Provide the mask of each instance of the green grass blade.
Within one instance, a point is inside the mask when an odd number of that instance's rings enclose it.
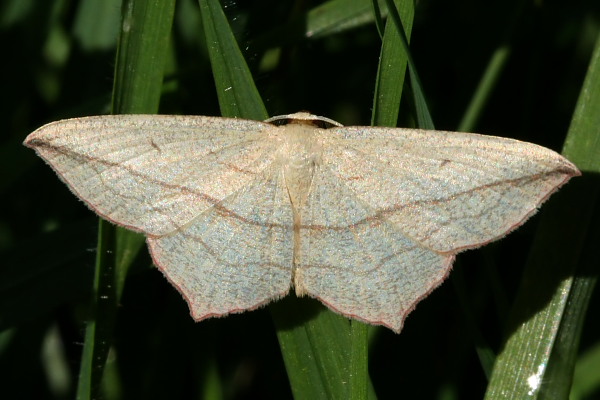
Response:
[[[511,42],[520,25],[529,21],[521,19],[525,2],[521,1],[511,5],[514,7],[511,22],[506,24],[506,31],[504,34],[504,39],[497,45],[490,58],[483,74],[459,123],[457,130],[463,132],[472,132],[481,117],[484,110],[510,58],[514,46]]]
[[[157,113],[159,104],[164,63],[174,10],[174,1],[144,0],[131,0],[124,2],[122,28],[117,56],[113,94],[113,113]],[[77,399],[90,399],[98,397],[105,362],[111,343],[118,302],[122,291],[126,273],[133,258],[143,245],[143,236],[112,226],[109,222],[100,220],[92,314],[87,326],[77,392]]]
[[[343,333],[348,332],[350,323],[347,319],[324,309],[319,303],[311,299],[299,299],[289,295],[287,298],[271,306],[272,315],[277,328],[277,333],[293,393],[295,399],[342,398],[348,394],[345,382],[348,375],[348,364],[345,359],[343,351],[348,349],[350,345],[349,337]]]
[[[464,114],[457,128],[461,132],[472,132],[477,123],[490,96],[499,79],[501,73],[504,69],[510,55],[510,48],[508,44],[503,44],[496,49],[493,54]]]
[[[304,298],[300,299],[290,296],[282,301],[270,305],[291,386],[295,399],[316,399],[325,398],[332,399],[363,398],[376,399],[375,393],[368,376],[366,356],[368,333],[369,326],[357,321],[351,321],[326,309],[316,300]]]
[[[163,75],[174,11],[174,1],[144,0],[128,0],[124,2],[122,28],[117,54],[113,95],[112,112],[116,114],[133,113],[157,113],[162,87]]]
[[[416,67],[409,49],[408,41],[405,28],[404,27],[398,10],[392,0],[386,0],[387,8],[388,6],[389,17],[396,26],[396,30],[399,34],[399,42],[406,54],[407,60],[409,67],[409,74],[413,99],[418,127],[424,129],[434,129],[434,124],[429,111],[425,98],[420,79],[418,76]]]
[[[512,310],[506,343],[497,359],[485,399],[501,399],[509,392],[512,398],[549,399],[563,399],[568,397],[583,318],[597,274],[591,272],[598,264],[597,250],[592,250],[591,235],[587,233],[593,225],[594,208],[598,201],[598,174],[600,167],[597,156],[600,152],[600,115],[597,111],[600,106],[600,39],[592,58],[565,144],[563,153],[580,167],[585,175],[573,181],[545,207],[530,258],[523,276],[522,285]]]
[[[408,57],[407,49],[402,44],[402,39],[397,26],[389,20],[385,27],[379,63],[373,104],[372,121],[372,125],[396,127],[397,122]],[[406,31],[406,36],[409,40],[412,29],[414,14],[414,5],[412,1],[401,0],[396,2],[400,14]]]
[[[115,258],[113,252],[116,229],[106,222],[99,221],[98,242],[94,280],[94,288],[92,302],[92,314],[87,324],[77,390],[77,399],[93,399],[98,395],[106,360],[111,342],[117,305],[116,282]]]
[[[377,0],[372,0],[371,2],[372,6],[372,10],[374,18],[374,20],[379,36],[383,39],[384,34],[385,26],[384,22],[379,3]]]
[[[389,19],[385,25],[375,86],[371,124],[379,126],[396,126],[404,82],[408,57],[407,48],[401,44],[402,39],[397,24],[393,23]],[[368,376],[368,352],[367,339],[368,329],[361,324],[353,321],[351,329],[351,336],[353,345],[351,359],[352,374]],[[401,0],[396,2],[407,32],[406,36],[410,37],[414,15],[414,2]],[[367,394],[365,384],[369,386],[370,382],[355,380],[351,389],[351,394],[357,396]],[[378,18],[378,8],[374,0],[373,5],[376,21]],[[373,392],[371,396],[375,397]]]
[[[209,53],[215,83],[221,111],[223,116],[262,120],[268,118],[268,114],[253,79],[250,71],[236,41],[219,1],[215,0],[199,0],[205,37]]]
[[[369,397],[369,389],[370,383],[368,371],[368,338],[369,326],[357,320],[352,320],[350,324],[350,347],[349,390],[349,399],[363,400]]]
[[[584,204],[580,201],[578,205],[582,210],[578,216],[580,222],[585,222],[580,227],[582,234],[588,234],[584,241],[582,238],[583,249],[578,258],[578,262],[566,307],[551,355],[551,360],[545,378],[548,384],[542,386],[541,398],[567,398],[571,386],[581,334],[589,303],[598,279],[597,267],[600,263],[597,247],[600,237],[599,229],[592,229],[598,225],[600,216],[596,211],[600,195],[600,183],[597,175],[600,171],[600,161],[597,156],[600,152],[600,113],[596,112],[600,109],[600,34],[597,39],[595,49],[570,127],[563,151],[564,155],[577,164],[585,175],[579,184]]]
[[[380,126],[396,126],[406,67],[409,55],[402,43],[402,39],[398,29],[398,25],[389,20],[385,32],[380,59],[373,107],[372,124]],[[463,306],[465,319],[477,348],[478,354],[486,375],[491,374],[494,358],[494,354],[475,324],[472,312],[464,295],[464,288],[458,286],[462,283],[462,270],[454,271],[453,281],[459,298],[459,302]],[[410,38],[414,14],[413,1],[396,1],[396,5],[406,30],[406,38]],[[421,94],[420,98],[425,99]]]
[[[359,344],[355,353],[348,342],[351,329],[348,320],[325,309],[322,306],[296,299],[292,296],[285,301],[271,306],[274,320],[278,328],[278,335],[292,390],[297,399],[310,399],[325,396],[331,398],[347,398],[348,386],[359,391],[362,399],[369,385],[368,381],[366,353],[365,349],[367,338],[366,334],[361,335],[363,328],[356,328],[353,338]],[[222,114],[260,120],[266,118],[266,111],[248,68],[218,0],[200,0],[204,29]],[[298,319],[299,315],[310,316],[316,310],[317,318],[307,318],[304,322]],[[355,372],[360,370],[361,374],[351,374],[350,369],[351,364]],[[297,312],[290,312],[290,308],[296,308]]]

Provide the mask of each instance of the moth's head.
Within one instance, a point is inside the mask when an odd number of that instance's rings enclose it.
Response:
[[[324,129],[327,129],[335,126],[338,127],[344,126],[343,125],[331,119],[325,117],[319,116],[314,115],[307,112],[298,112],[296,113],[283,115],[272,117],[264,121],[278,126],[281,125],[293,124],[306,125],[312,126]]]

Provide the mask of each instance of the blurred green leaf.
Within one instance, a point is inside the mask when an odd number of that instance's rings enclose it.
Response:
[[[34,0],[5,0],[2,10],[2,13],[0,13],[0,27],[7,27],[17,23],[25,19],[26,15],[30,13],[35,4]]]
[[[283,41],[279,44],[299,42],[307,38],[312,40],[320,39],[364,26],[374,22],[373,5],[373,0],[331,0],[322,3],[303,13],[292,15],[290,20],[259,36],[253,43],[254,48],[262,48],[272,46],[274,40]],[[387,15],[387,9],[382,0],[378,1],[382,17]]]
[[[101,51],[115,48],[116,41],[119,33],[119,24],[121,21],[120,8],[122,0],[105,0],[101,1],[80,1],[73,29],[73,34],[78,40],[82,48],[86,51]]]
[[[313,39],[353,29],[365,24],[374,22],[373,6],[373,2],[378,0],[330,0],[319,5],[310,10],[306,16],[306,28],[304,32],[305,36]],[[383,17],[387,14],[387,9],[384,4],[380,4],[380,10]]]
[[[584,352],[578,360],[576,368],[574,372],[573,381],[573,387],[570,396],[570,400],[578,400],[591,399],[600,392],[600,375],[598,372],[598,365],[600,365],[600,343],[597,343],[591,348]]]

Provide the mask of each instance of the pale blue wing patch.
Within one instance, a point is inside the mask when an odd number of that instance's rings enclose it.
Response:
[[[275,168],[272,173],[258,177],[247,186],[201,214],[188,224],[169,235],[148,238],[148,243],[155,263],[187,300],[193,317],[198,320],[213,316],[219,316],[255,308],[287,294],[291,286],[293,250],[293,218],[290,202],[282,182],[281,169]]]

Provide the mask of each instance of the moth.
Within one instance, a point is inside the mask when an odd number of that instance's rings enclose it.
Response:
[[[379,127],[345,127],[333,120],[301,112],[260,121],[202,116],[121,115],[68,119],[47,124],[29,135],[24,144],[37,152],[84,203],[106,220],[145,235],[153,261],[186,300],[195,320],[251,310],[284,296],[293,288],[298,296],[314,296],[337,313],[399,332],[408,313],[447,277],[457,253],[497,240],[524,223],[552,193],[580,172],[571,162],[548,148],[511,139],[467,133]]]

